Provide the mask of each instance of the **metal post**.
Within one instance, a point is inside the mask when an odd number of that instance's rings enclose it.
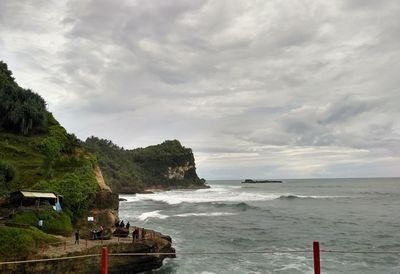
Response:
[[[108,274],[108,251],[106,246],[102,247],[102,274]]]
[[[320,274],[320,249],[318,240],[313,242],[313,246],[314,264],[314,274]]]

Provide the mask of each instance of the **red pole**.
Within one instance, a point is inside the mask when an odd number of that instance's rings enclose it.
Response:
[[[320,274],[320,249],[318,240],[313,242],[313,246],[314,264],[314,274]]]
[[[106,246],[102,247],[102,274],[108,274],[108,251]]]

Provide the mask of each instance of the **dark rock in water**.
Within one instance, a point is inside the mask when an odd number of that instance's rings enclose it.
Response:
[[[246,180],[241,183],[283,183],[283,181],[279,180],[260,180],[244,179]]]
[[[119,198],[119,201],[129,201],[127,199],[123,198]]]

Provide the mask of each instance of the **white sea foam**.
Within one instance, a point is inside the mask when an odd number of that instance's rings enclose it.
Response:
[[[236,215],[235,213],[223,212],[207,212],[203,213],[186,213],[171,215],[175,217],[186,217],[199,216],[210,217],[225,216]],[[160,213],[161,211],[162,210],[157,210],[155,211],[147,212],[143,213],[137,217],[140,221],[145,221],[151,218],[161,219],[165,219],[171,217],[171,216],[165,215]]]
[[[170,216],[166,215],[160,214],[160,210],[156,210],[156,211],[147,212],[143,213],[142,214],[138,216],[138,219],[142,221],[149,220],[147,219],[152,218],[165,219],[169,217]]]
[[[347,196],[328,196],[324,195],[320,196],[312,195],[305,195],[287,194],[283,194],[278,198],[283,199],[297,199],[295,198],[304,199],[329,199],[340,198],[344,198]]]
[[[212,212],[210,213],[187,213],[172,215],[174,216],[179,217],[183,217],[200,216],[212,217],[215,216],[223,216],[236,215],[235,213],[223,212]]]
[[[163,202],[173,205],[183,203],[196,203],[219,202],[235,202],[258,201],[264,201],[277,199],[281,196],[277,194],[260,194],[244,192],[236,192],[229,189],[223,188],[214,188],[198,191],[175,191],[161,192],[153,194],[138,194],[135,196],[125,196],[123,197],[129,201],[127,202],[134,202],[144,200],[149,200]]]
[[[222,202],[234,203],[237,202],[246,202],[269,201],[277,199],[317,199],[340,198],[339,196],[328,196],[306,195],[302,195],[291,193],[259,193],[244,191],[243,192],[239,186],[213,186],[212,188],[206,189],[200,189],[195,191],[191,190],[178,190],[162,192],[151,194],[121,195],[121,197],[127,200],[127,202],[135,202],[148,200],[167,203],[171,205],[174,205],[182,203],[199,203]]]

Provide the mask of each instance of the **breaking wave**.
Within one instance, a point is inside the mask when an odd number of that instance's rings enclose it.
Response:
[[[209,213],[190,213],[176,214],[172,216],[179,217],[183,217],[200,216],[212,217],[217,216],[227,216],[236,215],[235,213],[223,212],[213,212]]]
[[[160,214],[161,210],[157,210],[155,211],[147,212],[143,213],[137,217],[138,219],[142,221],[146,221],[150,219],[150,218],[157,219],[165,219],[171,217],[191,217],[195,216],[204,217],[210,217],[227,216],[236,215],[238,214],[227,212],[210,212],[198,213],[192,212],[194,213],[189,213],[175,214],[170,216],[168,215]]]
[[[160,214],[160,210],[156,210],[156,211],[147,212],[143,213],[137,217],[139,220],[144,221],[149,220],[147,219],[152,218],[165,219],[169,217],[170,216],[166,215]]]
[[[239,202],[241,203],[212,203],[213,206],[217,208],[231,208],[238,209],[242,211],[245,211],[251,209],[259,209],[259,207],[250,205],[244,202]]]
[[[289,194],[285,195],[282,195],[278,198],[281,199],[287,200],[302,199],[328,199],[341,198],[341,196],[315,196],[309,195],[311,196],[304,195],[300,195]]]

